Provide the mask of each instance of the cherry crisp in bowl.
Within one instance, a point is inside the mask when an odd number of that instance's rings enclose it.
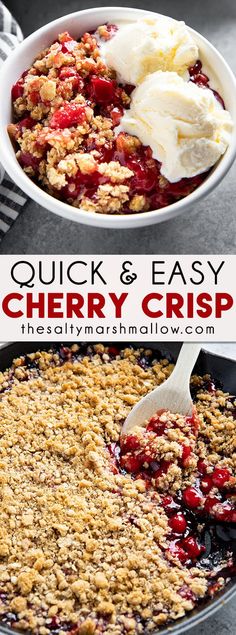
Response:
[[[39,203],[61,216],[84,223],[104,227],[132,227],[159,222],[177,215],[194,204],[213,189],[224,176],[235,158],[236,142],[234,123],[236,117],[235,78],[226,63],[214,47],[199,34],[177,22],[160,15],[135,9],[121,8],[102,8],[82,11],[58,19],[35,32],[12,54],[1,70],[1,88],[7,98],[0,103],[0,130],[1,142],[0,157],[9,174],[26,193]],[[128,74],[116,43],[109,53],[110,44],[125,27],[144,22],[144,35],[149,48],[152,24],[163,24],[163,33],[158,33],[154,58],[131,42],[127,55],[140,60],[140,68],[134,66]],[[170,53],[176,42],[178,37],[179,54],[170,60]],[[150,92],[150,102],[141,99]],[[164,98],[161,113],[157,105]],[[199,99],[199,111],[194,109]],[[130,35],[127,31],[127,48]],[[175,26],[170,29],[168,21]],[[138,74],[143,63],[142,73]]]

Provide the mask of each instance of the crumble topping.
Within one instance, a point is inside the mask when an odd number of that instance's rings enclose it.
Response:
[[[217,590],[226,583],[221,573],[233,558],[226,551],[220,556],[215,574],[208,559],[199,567],[199,552],[189,561],[181,560],[170,530],[169,508],[177,503],[168,495],[163,498],[162,491],[171,488],[179,474],[169,477],[169,469],[161,478],[159,490],[148,486],[141,472],[134,477],[126,470],[118,469],[110,448],[119,442],[121,426],[133,405],[143,396],[168,377],[174,366],[166,359],[159,359],[150,350],[127,348],[120,350],[100,345],[63,347],[59,350],[37,352],[15,360],[10,370],[0,374],[0,432],[1,436],[0,459],[0,612],[2,619],[16,628],[46,635],[50,633],[67,631],[88,635],[94,633],[139,633],[152,630],[184,615],[211,590],[212,575]],[[161,415],[161,425],[165,425],[165,435],[158,444],[152,430],[148,432],[161,459],[174,461],[174,467],[179,469],[180,445],[190,447],[193,454],[185,464],[187,478],[183,486],[192,481],[197,456],[220,469],[225,468],[235,475],[236,465],[235,438],[235,399],[212,386],[209,376],[191,378],[199,420],[198,435],[194,426],[190,428],[184,419],[175,415]],[[190,549],[191,534],[187,533],[186,549]]]
[[[99,213],[113,213],[117,210],[121,210],[122,206],[129,198],[129,187],[124,185],[112,185],[107,183],[103,185],[99,185],[96,196],[96,200],[92,200],[88,198],[83,198],[83,208],[88,211],[95,211]]]

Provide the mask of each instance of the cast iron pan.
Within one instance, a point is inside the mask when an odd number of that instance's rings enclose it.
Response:
[[[186,616],[167,628],[162,628],[157,631],[153,631],[153,635],[178,635],[199,624],[214,613],[236,594],[236,576],[213,600],[209,599],[203,602],[194,609],[190,614],[190,616]],[[232,395],[236,395],[236,361],[216,355],[202,349],[195,367],[195,371],[201,375],[210,374],[223,385],[223,388]],[[0,351],[0,370],[4,370],[10,366],[14,358],[23,354],[38,350],[49,349],[51,345],[49,342],[17,342],[5,345]],[[172,342],[166,343],[139,342],[131,345],[137,347],[142,346],[156,350],[175,361],[179,351],[181,344]],[[5,635],[13,635],[17,631],[5,625],[0,623],[0,631]],[[119,343],[119,346],[127,346],[127,342]],[[70,345],[67,341],[64,345]],[[114,342],[107,344],[114,345]],[[54,343],[55,348],[58,345]]]

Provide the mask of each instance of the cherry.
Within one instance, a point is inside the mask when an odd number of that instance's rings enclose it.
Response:
[[[213,472],[212,477],[212,481],[214,486],[220,489],[224,487],[225,483],[229,481],[231,475],[230,471],[226,468],[218,468],[216,467]]]
[[[203,500],[201,496],[198,492],[194,487],[188,486],[183,492],[183,499],[185,504],[191,509],[198,508]]]
[[[159,469],[155,472],[153,476],[157,479],[157,481],[156,485],[158,486],[158,479],[168,472],[168,470],[171,464],[169,461],[166,461],[162,460]]]
[[[202,546],[198,544],[194,537],[190,536],[182,540],[182,545],[184,549],[192,560],[193,560],[200,556],[203,551],[205,551],[205,547]]]
[[[173,516],[170,518],[168,523],[171,529],[176,533],[184,533],[187,527],[187,523],[182,513],[177,513],[177,514]]]
[[[197,464],[198,471],[202,474],[206,474],[207,472],[207,466],[206,462],[202,459],[199,459],[198,463]]]
[[[154,458],[151,451],[151,448],[146,447],[140,454],[139,456],[142,464],[143,466],[146,462],[149,466],[149,464],[153,463],[159,467],[159,464],[156,464],[155,460],[154,462]]]
[[[203,177],[201,174],[191,178],[184,178],[179,181],[175,183],[170,183],[169,182],[164,191],[173,196],[177,199],[184,197],[182,196],[186,196],[190,193],[197,187],[200,185],[203,179]]]
[[[194,411],[193,414],[191,416],[187,416],[186,419],[186,424],[190,426],[190,427],[193,431],[195,435],[197,434],[199,426],[199,420],[197,415]]]
[[[42,102],[39,91],[35,90],[34,90],[29,93],[29,98],[31,102],[35,105],[37,105],[41,100]]]
[[[147,167],[144,162],[139,159],[133,159],[129,158],[127,162],[127,167],[134,172],[134,176],[130,179],[130,183],[131,193],[139,192],[143,193],[147,193],[154,189],[155,185],[157,184],[157,180],[158,176],[156,171],[152,168]]]
[[[120,123],[120,121],[124,111],[122,107],[115,106],[110,112],[110,115],[112,119],[113,126],[115,127],[119,125]]]
[[[189,71],[190,76],[192,76],[196,75],[200,73],[202,68],[202,64],[200,60],[197,60],[195,64],[188,69]]]
[[[93,76],[90,81],[90,92],[91,98],[95,100],[97,104],[105,104],[112,103],[115,98],[115,94],[116,82],[112,80],[109,80],[103,77],[99,77]]]
[[[180,509],[180,505],[174,501],[173,497],[169,495],[162,497],[162,504],[165,511],[167,515],[172,513]]]
[[[167,430],[166,424],[164,423],[159,423],[159,424],[156,422],[152,423],[150,422],[147,427],[147,431],[151,431],[155,432],[156,436],[160,436],[164,435]]]
[[[227,501],[222,504],[218,503],[217,507],[213,511],[213,515],[217,520],[227,522],[232,522],[232,513],[233,511],[231,505]]]
[[[77,174],[73,177],[68,177],[68,183],[62,190],[63,197],[66,199],[70,199],[76,200],[80,195],[83,189],[86,195],[90,197],[95,193],[97,188],[99,184],[106,182],[106,178],[102,176],[96,171],[91,174],[84,175],[78,170]]]
[[[150,200],[150,209],[154,210],[155,209],[160,209],[169,205],[174,202],[171,196],[167,191],[166,187],[166,191],[162,192],[158,191],[151,195]]]
[[[191,446],[183,445],[182,448],[182,456],[181,458],[183,466],[187,466],[188,464],[188,460],[192,452],[192,450]]]
[[[203,85],[207,85],[209,81],[209,77],[203,73],[198,73],[200,74],[195,75],[192,81],[197,84],[199,85],[199,84]]]
[[[75,67],[62,67],[59,74],[59,79],[64,82],[64,81],[68,80],[72,82],[72,86],[75,91],[76,89],[78,93],[82,93],[82,92],[84,88],[84,83],[83,79],[79,76]]]
[[[53,616],[48,626],[50,630],[50,632],[54,632],[55,631],[59,628],[60,622],[57,616]]]
[[[204,504],[204,509],[207,513],[212,512],[212,510],[214,506],[219,504],[220,503],[220,499],[214,496],[207,496],[207,497]]]
[[[23,168],[30,167],[35,171],[37,171],[39,166],[40,159],[36,157],[35,157],[30,153],[21,151],[19,156],[18,159],[18,160],[20,164]]]
[[[188,555],[186,551],[181,547],[180,542],[171,542],[169,546],[169,551],[172,556],[178,558],[179,561],[183,563],[185,563],[188,559]]]
[[[140,469],[142,464],[138,456],[124,455],[126,456],[121,456],[120,462],[121,468],[124,468],[127,472],[136,474]]]
[[[32,129],[35,124],[35,120],[33,120],[30,116],[20,120],[17,124],[17,126],[22,133],[23,128],[28,129]]]
[[[78,74],[75,67],[71,67],[63,66],[60,70],[59,75],[59,79],[63,81],[67,79],[69,79],[73,77],[76,77]]]
[[[19,79],[12,87],[12,91],[11,92],[12,96],[12,100],[14,101],[23,96],[24,92],[24,86],[22,80],[23,79]]]
[[[166,422],[161,421],[158,415],[154,415],[149,421],[146,429],[148,430],[146,431],[152,431],[159,435],[159,434],[163,434],[166,428]]]
[[[121,437],[120,443],[121,449],[123,453],[132,452],[140,448],[140,442],[137,436],[133,435],[126,435],[128,436]]]
[[[114,346],[115,347],[109,347],[108,351],[110,356],[114,357],[118,357],[116,356],[120,355],[120,351],[119,348],[118,348]]]
[[[56,129],[62,129],[73,126],[77,124],[82,124],[86,116],[85,111],[85,107],[79,104],[75,103],[70,103],[63,106],[56,111],[52,116],[50,123],[51,128]]]
[[[211,476],[204,476],[204,477],[201,481],[201,489],[202,489],[204,493],[209,493],[213,486],[213,484]]]

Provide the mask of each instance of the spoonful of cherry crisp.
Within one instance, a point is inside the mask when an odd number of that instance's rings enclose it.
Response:
[[[134,427],[141,426],[145,426],[146,422],[153,416],[160,411],[168,411],[174,414],[176,413],[186,416],[191,416],[193,413],[193,404],[190,392],[190,379],[192,371],[201,349],[201,344],[195,343],[183,343],[177,362],[173,371],[167,380],[144,397],[134,406],[125,421],[122,430],[122,435],[129,434]]]

